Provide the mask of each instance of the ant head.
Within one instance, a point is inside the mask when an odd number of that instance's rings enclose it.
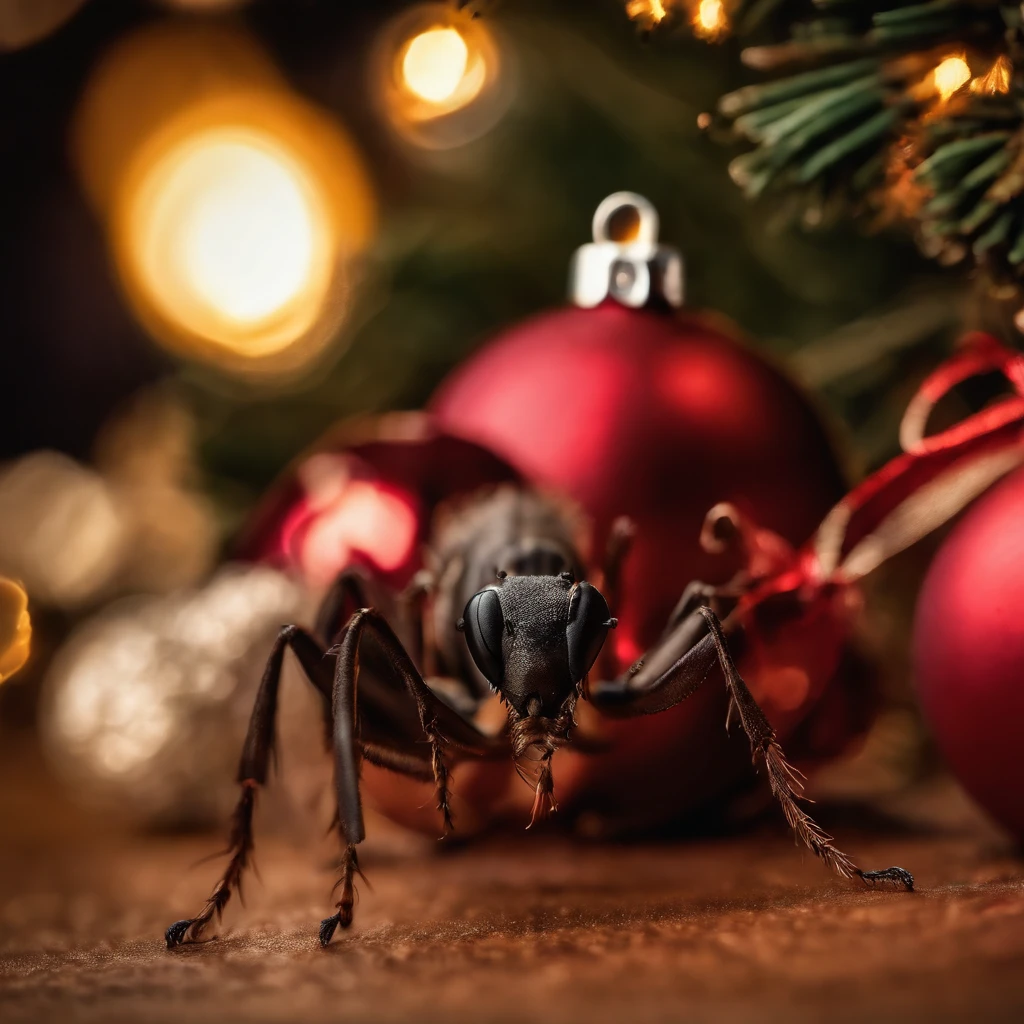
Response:
[[[555,717],[592,667],[608,633],[615,624],[603,595],[590,583],[574,581],[572,573],[563,572],[556,576],[507,576],[500,572],[498,582],[478,592],[469,600],[459,627],[465,631],[467,645],[478,668],[521,718],[537,716]]]

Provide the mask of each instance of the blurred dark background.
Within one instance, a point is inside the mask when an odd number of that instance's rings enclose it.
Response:
[[[709,45],[679,32],[644,37],[629,21],[620,0],[573,0],[555,5],[522,0],[486,5],[482,16],[498,27],[515,63],[512,106],[484,136],[445,154],[418,153],[388,132],[371,100],[369,55],[375,35],[403,4],[256,0],[223,17],[258,38],[294,89],[338,118],[365,154],[381,210],[380,229],[367,254],[353,308],[328,360],[286,390],[248,387],[164,356],[126,309],[107,256],[102,228],[83,197],[69,157],[70,122],[91,69],[115,40],[161,19],[209,17],[138,0],[89,2],[47,38],[0,58],[0,86],[4,100],[0,287],[5,322],[0,375],[15,391],[0,413],[0,454],[9,458],[44,446],[87,458],[98,430],[117,404],[145,383],[171,377],[200,422],[203,469],[215,483],[241,485],[247,499],[258,493],[289,458],[341,414],[419,406],[446,370],[494,330],[537,309],[562,303],[568,256],[589,234],[590,215],[601,196],[626,187],[652,198],[662,217],[662,235],[685,249],[690,303],[727,313],[771,352],[789,354],[856,318],[901,301],[921,277],[935,278],[900,236],[864,238],[848,226],[813,234],[772,228],[779,212],[744,203],[725,171],[731,154],[700,133],[696,117],[743,78],[734,42]],[[849,381],[831,397],[855,427],[868,417]],[[937,318],[928,307],[916,329],[926,336]],[[895,357],[870,374],[899,373]]]
[[[67,0],[61,4],[6,5],[0,81],[4,112],[0,144],[0,300],[3,316],[0,373],[10,395],[0,408],[0,570],[27,585],[34,623],[32,658],[17,680],[0,691],[0,718],[8,729],[41,721],[58,753],[68,741],[39,687],[70,632],[121,595],[164,595],[203,581],[234,544],[274,479],[333,424],[352,416],[421,407],[447,372],[498,330],[542,309],[564,305],[569,257],[590,235],[593,209],[606,194],[626,188],[650,198],[660,213],[662,239],[680,246],[686,258],[687,305],[732,318],[757,350],[803,384],[822,412],[851,479],[878,465],[896,450],[896,425],[912,392],[972,314],[964,278],[920,259],[909,239],[895,229],[869,234],[846,221],[801,226],[800,212],[777,203],[748,204],[729,178],[730,148],[698,128],[698,117],[747,79],[735,40],[698,41],[682,26],[648,34],[629,18],[623,0],[494,0],[456,13],[485,33],[500,60],[485,89],[465,106],[488,111],[453,141],[406,129],[386,90],[379,55],[423,5],[396,2]],[[345,265],[340,307],[311,356],[277,371],[250,372],[236,350],[227,362],[157,317],[137,298],[113,203],[98,202],[89,163],[104,158],[127,181],[137,153],[122,142],[156,109],[173,109],[250,73],[281,96],[297,122],[312,108],[361,162],[368,186],[338,201],[374,209],[367,235]],[[99,106],[92,99],[111,62],[135,53],[135,73]],[[918,562],[906,587],[887,591],[897,629],[906,627]],[[79,642],[50,675],[66,683],[84,663]],[[276,623],[295,602],[281,596],[262,612]],[[127,680],[147,673],[133,663],[119,669]],[[41,28],[41,16],[52,9],[67,16]],[[889,671],[901,675],[906,654],[896,653]]]

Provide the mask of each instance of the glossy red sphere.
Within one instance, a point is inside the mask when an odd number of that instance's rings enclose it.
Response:
[[[444,429],[480,443],[509,461],[529,480],[565,493],[580,503],[595,525],[594,550],[600,552],[612,520],[623,513],[635,521],[639,531],[627,566],[619,629],[611,636],[621,668],[627,666],[656,640],[688,581],[723,582],[738,567],[703,551],[698,543],[703,519],[714,503],[731,500],[761,524],[797,545],[808,538],[844,490],[842,475],[819,418],[805,396],[779,371],[737,339],[734,327],[707,316],[632,310],[609,301],[594,309],[569,308],[541,314],[506,331],[463,364],[443,384],[430,406]],[[724,688],[650,719],[620,723],[580,723],[601,732],[613,745],[609,754],[577,759],[565,751],[556,784],[563,807],[598,806],[613,816],[647,816],[643,804],[667,816],[712,799],[750,770],[742,739],[724,740]],[[787,724],[798,722],[813,705],[811,688],[803,705],[788,709]]]
[[[324,590],[343,568],[360,563],[393,589],[403,588],[422,564],[422,548],[429,540],[434,511],[445,502],[495,484],[518,480],[518,474],[503,460],[474,443],[444,434],[431,416],[420,413],[396,413],[374,418],[344,421],[301,456],[281,476],[246,527],[235,548],[236,557],[272,562],[293,571],[315,591]]]
[[[944,542],[925,579],[917,606],[914,633],[914,669],[922,706],[942,752],[955,774],[979,804],[1016,836],[1024,841],[1024,759],[1020,756],[1024,734],[1024,470],[1018,470],[977,501]]]
[[[542,314],[505,332],[452,373],[430,404],[443,428],[484,445],[516,466],[530,480],[561,490],[577,500],[593,519],[599,548],[613,518],[626,513],[640,528],[627,570],[628,598],[616,639],[626,663],[656,638],[687,581],[725,579],[731,567],[701,550],[698,541],[704,516],[716,502],[731,501],[749,509],[757,522],[797,544],[806,540],[844,490],[842,476],[820,422],[806,398],[785,376],[737,340],[726,325],[704,317],[632,310],[611,302],[594,309],[569,308]]]

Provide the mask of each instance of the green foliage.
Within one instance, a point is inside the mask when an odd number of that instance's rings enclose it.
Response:
[[[923,252],[951,264],[968,257],[982,264],[995,281],[1017,280],[1024,269],[1024,165],[1021,155],[1020,9],[981,0],[949,0],[896,4],[891,1],[816,0],[811,4],[787,4],[780,0],[750,0],[742,5],[738,28],[743,35],[771,32],[788,25],[787,41],[746,48],[743,61],[764,72],[809,64],[809,69],[730,92],[719,101],[718,110],[731,135],[753,144],[750,150],[732,161],[731,174],[750,199],[770,191],[798,193],[804,223],[813,224],[840,213],[869,211],[882,220],[908,215]],[[950,56],[962,57],[971,75],[945,96],[934,70]]]

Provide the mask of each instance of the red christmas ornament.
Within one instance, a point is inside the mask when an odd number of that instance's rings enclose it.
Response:
[[[326,588],[343,568],[360,563],[391,588],[401,589],[420,566],[422,545],[427,539],[434,510],[443,502],[486,486],[519,479],[517,473],[502,459],[472,442],[446,435],[427,414],[401,413],[343,423],[293,463],[263,502],[236,546],[237,557],[269,562],[293,570],[315,590]]]
[[[451,374],[430,405],[444,429],[486,446],[513,464],[530,481],[570,495],[593,520],[595,544],[602,546],[614,517],[628,514],[638,526],[624,581],[625,598],[614,640],[620,668],[625,668],[656,639],[688,581],[723,582],[740,566],[702,549],[699,540],[705,515],[717,502],[731,501],[758,523],[796,545],[807,539],[845,488],[823,427],[806,397],[780,372],[740,341],[737,329],[720,317],[677,311],[682,299],[682,259],[677,251],[657,243],[657,216],[648,201],[627,192],[608,197],[594,216],[594,242],[577,252],[570,289],[576,306],[541,314],[506,331]],[[559,800],[567,808],[597,807],[613,816],[644,817],[640,803],[649,792],[651,807],[670,814],[716,798],[733,779],[749,777],[749,752],[724,737],[724,690],[707,690],[673,711],[648,720],[600,725],[601,735],[613,745],[608,755],[582,757],[560,752]],[[783,737],[813,706],[840,657],[839,639],[826,650],[817,678],[766,672],[749,680]]]
[[[914,634],[914,672],[922,706],[942,752],[954,772],[978,803],[1019,839],[1024,841],[1024,761],[1020,756],[1024,730],[1024,470],[1017,470],[975,503],[942,546],[925,579],[917,607]]]

